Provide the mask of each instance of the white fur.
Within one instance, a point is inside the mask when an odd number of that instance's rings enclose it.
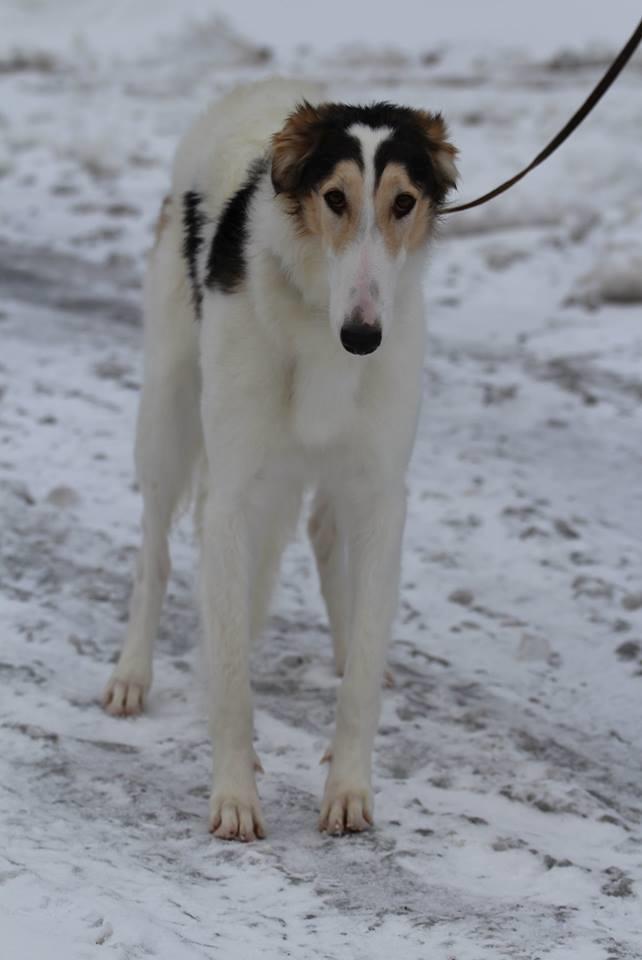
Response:
[[[114,713],[138,712],[151,682],[152,645],[169,570],[168,535],[172,515],[199,462],[204,464],[201,477],[202,613],[211,690],[211,725],[214,753],[211,823],[217,836],[250,839],[264,831],[257,791],[248,659],[251,642],[263,625],[283,546],[294,527],[306,485],[317,489],[310,529],[333,636],[337,670],[343,674],[320,824],[331,832],[365,828],[372,817],[371,762],[387,649],[397,602],[405,502],[405,474],[414,439],[421,390],[424,320],[421,280],[425,254],[418,253],[391,264],[371,223],[365,226],[360,246],[335,268],[341,273],[342,300],[331,317],[333,266],[314,239],[301,239],[274,196],[268,176],[257,190],[250,212],[247,281],[235,294],[205,291],[200,325],[195,320],[183,256],[182,193],[195,188],[205,195],[212,233],[223,203],[240,185],[250,162],[269,147],[269,140],[299,99],[319,100],[322,92],[282,80],[240,88],[213,106],[185,137],[176,157],[169,221],[150,260],[145,292],[145,374],[137,429],[136,466],[143,497],[143,537],[124,648],[105,695],[107,708]],[[337,323],[349,308],[349,278],[366,244],[374,277],[385,287],[385,339],[379,350],[367,357],[349,355],[339,343]],[[365,157],[371,157],[380,131],[362,131]]]

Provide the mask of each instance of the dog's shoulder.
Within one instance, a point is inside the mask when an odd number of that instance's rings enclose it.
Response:
[[[320,99],[322,92],[321,86],[280,78],[274,78],[236,87],[221,98],[212,102],[190,127],[178,147],[173,167],[173,194],[181,196],[190,190],[203,196],[209,216],[216,217],[227,201],[242,188],[255,161],[268,153],[273,134],[278,131],[297,103],[306,98]]]

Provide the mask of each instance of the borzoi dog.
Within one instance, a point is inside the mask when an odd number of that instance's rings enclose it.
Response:
[[[212,105],[188,132],[177,151],[171,193],[163,205],[146,278],[143,387],[137,424],[136,465],[143,501],[143,534],[123,650],[105,693],[104,707],[115,716],[140,712],[152,677],[152,647],[170,568],[168,534],[175,507],[197,477],[197,521],[201,542],[201,604],[211,699],[213,778],[210,826],[216,837],[249,841],[266,834],[254,775],[261,766],[254,751],[249,648],[264,624],[283,546],[294,528],[306,486],[315,490],[309,528],[332,633],[337,674],[342,676],[319,827],[333,834],[366,829],[373,821],[371,761],[387,650],[398,597],[401,543],[405,517],[405,475],[414,440],[420,399],[425,331],[422,286],[427,250],[439,209],[455,180],[454,150],[440,115],[387,103],[358,106],[324,101],[321,88],[273,79],[238,89]]]

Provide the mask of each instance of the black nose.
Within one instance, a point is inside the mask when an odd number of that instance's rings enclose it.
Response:
[[[341,343],[348,352],[358,355],[366,355],[375,351],[380,345],[382,338],[381,328],[377,325],[364,323],[360,318],[360,312],[357,308],[343,325],[340,332]]]

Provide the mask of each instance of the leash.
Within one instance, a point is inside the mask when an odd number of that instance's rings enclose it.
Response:
[[[453,206],[447,206],[440,211],[440,216],[473,208],[488,202],[509,189],[550,156],[564,143],[592,110],[615,81],[639,45],[642,39],[642,19],[626,44],[587,98],[562,129],[525,168],[487,193],[473,200]]]

